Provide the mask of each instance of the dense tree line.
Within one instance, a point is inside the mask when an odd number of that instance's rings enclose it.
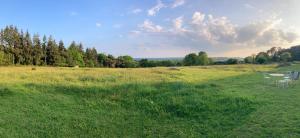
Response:
[[[142,59],[138,61],[129,56],[123,56],[115,57],[112,55],[100,53],[99,54],[95,48],[88,48],[84,49],[83,44],[73,41],[67,48],[62,40],[58,42],[51,36],[43,36],[41,40],[40,35],[34,34],[32,38],[28,31],[24,32],[13,26],[8,26],[0,31],[0,65],[24,65],[47,66],[53,66],[72,67],[76,66],[85,67],[99,67],[122,68],[147,67],[156,67],[163,66],[167,67],[176,66],[196,66],[216,64],[237,64],[241,63],[264,64],[278,62],[300,61],[300,46],[295,46],[288,49],[285,49],[274,47],[265,52],[261,52],[256,55],[246,57],[243,62],[237,59],[229,59],[226,61],[222,61],[214,62],[206,53],[202,51],[197,54],[193,53],[186,55],[183,60],[165,60],[157,61],[145,59]]]
[[[292,61],[300,61],[300,46],[295,46],[287,49],[285,49],[278,47],[273,47],[265,52],[261,52],[256,55],[249,56],[244,59],[245,64],[246,63],[255,64],[260,64],[277,63],[282,62],[284,63]]]
[[[13,26],[8,26],[0,31],[0,65],[21,65],[52,66],[70,66],[93,67],[118,67],[122,68],[129,67],[135,67],[139,65],[132,57],[128,56],[121,56],[116,58],[111,55],[99,54],[95,48],[86,48],[85,51],[81,43],[72,42],[68,48],[66,48],[64,42],[62,41],[57,42],[52,36],[46,37],[44,35],[41,41],[39,34],[34,34],[32,38],[28,31],[24,32],[20,30]]]
[[[181,66],[183,65],[182,61],[174,60],[160,60],[158,61],[145,59],[141,59],[140,61],[139,59],[139,66],[142,67],[168,67]]]
[[[123,56],[115,57],[112,55],[107,55],[102,53],[98,53],[95,48],[88,48],[84,49],[83,45],[74,41],[67,47],[65,45],[63,41],[61,40],[57,42],[52,36],[44,36],[41,38],[38,34],[34,34],[32,38],[28,31],[24,32],[13,26],[8,26],[1,30],[0,35],[0,65],[24,65],[47,66],[53,66],[72,67],[76,66],[85,67],[99,67],[122,68],[147,67],[154,67],[163,66],[167,67],[176,66],[188,66],[207,65],[212,63],[205,52],[201,52],[198,54],[190,54],[185,57],[183,61],[171,60],[154,61],[146,59],[144,59],[137,61],[129,56]]]
[[[206,52],[201,51],[201,52],[197,53],[199,54],[193,53],[189,54],[185,56],[183,60],[166,60],[156,61],[145,59],[140,60],[139,62],[139,66],[142,67],[155,67],[162,66],[166,67],[179,66],[200,66],[213,64],[213,62],[211,58],[209,58]]]

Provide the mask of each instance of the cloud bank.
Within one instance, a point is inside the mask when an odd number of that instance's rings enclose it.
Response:
[[[183,15],[173,20],[171,25],[167,27],[163,27],[155,24],[149,20],[145,20],[144,23],[138,26],[139,31],[144,34],[149,33],[155,34],[160,37],[163,37],[169,40],[183,41],[190,43],[187,41],[196,42],[189,47],[197,48],[201,48],[201,44],[208,44],[211,46],[215,46],[246,47],[262,47],[283,46],[292,43],[298,39],[298,34],[294,32],[288,32],[276,27],[282,23],[282,19],[273,18],[255,22],[251,23],[241,26],[235,24],[230,20],[226,17],[216,17],[199,12],[194,12],[193,16],[185,21]]]
[[[183,48],[186,51],[197,51],[202,50],[214,53],[213,55],[234,56],[230,54],[237,56],[247,56],[254,53],[274,47],[281,47],[290,46],[299,40],[299,35],[293,31],[287,31],[279,28],[282,22],[282,19],[273,17],[271,18],[253,22],[241,26],[233,23],[230,19],[224,16],[222,17],[217,17],[197,11],[193,13],[191,17],[180,16],[169,21],[172,21],[167,25],[161,26],[147,19],[143,23],[139,24],[137,29],[131,33],[142,39],[148,39],[144,41],[152,44],[147,49],[156,49],[159,47],[153,45],[160,45],[161,49],[155,51],[171,49],[182,51]],[[147,45],[143,46],[147,48]]]

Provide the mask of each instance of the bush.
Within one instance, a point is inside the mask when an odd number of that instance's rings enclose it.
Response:
[[[236,59],[228,59],[226,62],[226,64],[231,64],[229,65],[238,64],[239,61]]]

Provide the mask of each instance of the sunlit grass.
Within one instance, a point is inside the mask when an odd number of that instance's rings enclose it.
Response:
[[[29,67],[0,67],[0,137],[7,137],[121,137],[125,136],[132,137],[197,137],[206,136],[210,137],[241,136],[251,137],[260,136],[264,137],[273,136],[299,136],[297,122],[300,118],[300,112],[297,108],[300,97],[298,91],[300,87],[297,85],[288,89],[281,89],[274,86],[265,84],[261,72],[269,71],[299,69],[299,65],[291,67],[278,69],[275,65],[262,66],[256,65],[236,65],[231,66],[182,67],[176,68],[121,69],[58,68],[44,67],[36,67],[36,71]],[[271,120],[283,120],[291,125]]]

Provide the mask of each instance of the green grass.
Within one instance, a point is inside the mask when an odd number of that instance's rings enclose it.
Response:
[[[0,137],[300,137],[300,83],[288,89],[281,89],[269,84],[265,85],[261,72],[266,71],[277,71],[300,70],[300,65],[283,68],[277,68],[273,66],[238,65],[234,66],[186,67],[177,69],[163,68],[137,69],[84,69],[62,68],[45,68],[41,67],[34,71],[29,67],[0,67]]]

